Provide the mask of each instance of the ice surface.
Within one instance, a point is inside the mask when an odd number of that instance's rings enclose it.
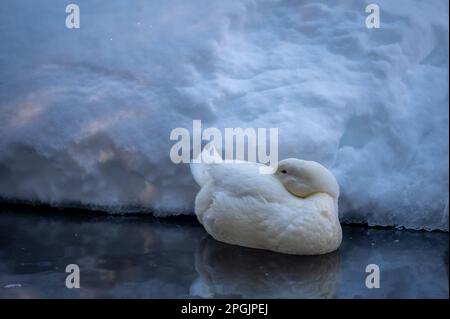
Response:
[[[74,204],[105,207],[118,212],[142,209],[161,215],[191,213],[197,188],[187,165],[174,165],[168,157],[173,142],[169,140],[170,131],[177,127],[191,128],[193,119],[200,119],[205,127],[279,127],[280,158],[293,157],[315,160],[327,165],[336,175],[341,187],[340,215],[342,221],[366,222],[372,225],[395,225],[411,228],[448,230],[448,20],[448,1],[377,1],[381,11],[381,29],[366,29],[365,1],[133,1],[77,1],[81,11],[81,29],[65,29],[65,3],[48,0],[33,4],[25,0],[0,2],[0,197],[40,201],[59,205]]]
[[[225,244],[217,241],[207,235],[203,227],[193,218],[154,219],[149,216],[113,217],[81,211],[62,214],[55,209],[15,206],[11,208],[0,205],[0,298],[245,298],[416,298],[449,298],[448,275],[448,233],[436,232],[424,232],[390,229],[369,229],[365,227],[343,226],[343,242],[339,250],[329,254],[314,256],[289,255]],[[364,283],[368,274],[364,271],[370,263],[378,264],[381,272],[380,289],[368,289]],[[81,274],[80,283],[81,289],[67,289],[65,267],[73,263],[79,265]],[[2,287],[20,282],[21,287],[6,289]]]

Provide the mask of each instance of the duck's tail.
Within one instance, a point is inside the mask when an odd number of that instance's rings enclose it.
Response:
[[[201,186],[205,185],[210,179],[210,176],[208,171],[210,167],[210,164],[218,163],[222,163],[223,161],[222,157],[213,145],[207,144],[197,158],[192,161],[190,165],[191,172],[196,182]]]

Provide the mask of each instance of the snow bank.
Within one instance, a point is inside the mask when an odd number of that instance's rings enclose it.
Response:
[[[58,205],[72,204],[107,207],[110,211],[123,212],[143,209],[161,215],[192,213],[194,197],[198,189],[190,174],[188,165],[174,165],[168,157],[173,142],[169,140],[170,131],[177,127],[191,128],[193,119],[200,119],[206,127],[279,127],[280,158],[297,157],[319,161],[332,169],[341,185],[342,195],[340,204],[342,221],[366,222],[372,225],[393,225],[422,229],[448,229],[448,1],[377,1],[381,11],[381,29],[366,29],[365,1],[132,1],[76,1],[81,11],[81,29],[65,28],[65,4],[55,0],[36,3],[9,0],[0,2],[0,196],[22,200],[35,200]]]

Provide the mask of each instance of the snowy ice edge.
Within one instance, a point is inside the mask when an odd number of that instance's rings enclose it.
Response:
[[[98,8],[83,1],[82,28],[63,31],[50,25],[63,25],[64,6],[58,7],[49,1],[42,4],[40,15],[46,24],[35,23],[36,12],[30,9],[28,1],[0,2],[0,12],[9,14],[1,19],[0,41],[16,45],[2,48],[0,55],[0,192],[2,196],[56,203],[77,202],[81,205],[107,206],[116,211],[128,207],[146,207],[160,215],[191,211],[196,187],[186,168],[174,168],[165,157],[169,147],[162,142],[172,127],[185,127],[200,114],[208,125],[218,127],[278,127],[280,131],[280,158],[305,156],[330,166],[343,187],[341,219],[366,222],[371,225],[396,224],[411,228],[448,229],[448,1],[378,1],[382,16],[381,29],[366,29],[364,1],[341,4],[329,3],[250,2],[240,1],[215,2],[187,7],[175,1],[174,7],[148,2],[138,10],[111,0],[111,6]],[[34,35],[30,38],[29,27],[17,28],[18,13],[33,24]],[[104,14],[95,16],[97,28],[89,28],[89,19],[96,11]],[[115,12],[121,12],[126,19],[120,24],[114,24]],[[211,18],[198,22],[199,15]],[[178,19],[170,19],[175,11]]]
[[[195,218],[194,210],[181,210],[168,212],[163,210],[158,211],[142,206],[112,206],[89,204],[85,204],[74,202],[43,202],[38,200],[22,199],[8,198],[0,196],[0,208],[11,205],[16,206],[24,205],[30,208],[36,208],[40,209],[48,207],[50,209],[50,213],[55,210],[61,210],[61,213],[67,213],[73,210],[90,212],[94,215],[97,213],[103,214],[103,213],[112,215],[121,216],[150,215],[159,218],[169,219],[173,217],[188,216]],[[370,227],[378,227],[395,228],[399,230],[432,231],[438,231],[449,232],[449,227],[447,226],[425,226],[403,225],[396,223],[388,223],[384,224],[379,222],[373,223],[362,221],[360,217],[348,217],[346,218],[340,218],[340,223],[348,225],[364,225]]]

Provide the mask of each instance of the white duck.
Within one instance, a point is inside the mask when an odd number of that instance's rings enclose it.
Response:
[[[208,164],[191,164],[191,172],[201,188],[195,199],[195,212],[200,222],[212,237],[223,242],[253,248],[264,249],[287,254],[310,255],[329,253],[339,248],[342,238],[342,232],[338,216],[338,207],[339,187],[333,174],[319,163],[291,158],[280,161],[275,174],[260,174],[261,164],[242,161],[223,161],[216,151],[211,156],[209,150],[205,149],[200,156],[214,157],[214,163]]]

